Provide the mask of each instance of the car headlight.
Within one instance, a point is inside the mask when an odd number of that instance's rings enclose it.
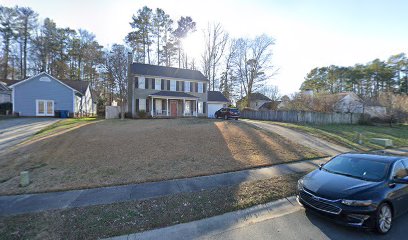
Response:
[[[298,182],[298,183],[297,187],[299,191],[302,191],[303,189],[303,179],[299,179]]]
[[[372,200],[347,200],[343,199],[341,202],[342,204],[350,206],[370,206],[372,204]]]

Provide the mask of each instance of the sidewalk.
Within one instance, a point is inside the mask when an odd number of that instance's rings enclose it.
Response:
[[[313,170],[319,164],[329,160],[326,158],[303,161],[293,163],[276,165],[268,167],[218,174],[206,176],[147,183],[97,188],[59,192],[5,196],[0,196],[0,216],[10,215],[56,209],[61,209],[111,203],[129,201],[141,200],[179,193],[186,192],[194,192],[212,188],[239,184],[245,182],[267,179],[273,177],[289,174]]]
[[[106,187],[58,192],[4,196],[0,196],[0,216],[10,215],[56,209],[62,209],[120,202],[141,200],[186,192],[195,192],[218,187],[234,185],[246,182],[261,180],[283,175],[304,172],[316,169],[317,165],[326,162],[330,158],[320,158],[322,159],[308,160],[292,163],[276,165],[272,166],[226,173],[197,177],[146,183]],[[402,148],[398,149],[393,149],[381,150],[391,154],[408,155],[408,148]]]

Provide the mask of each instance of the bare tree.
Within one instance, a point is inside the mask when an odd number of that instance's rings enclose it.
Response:
[[[278,86],[272,85],[267,85],[263,87],[258,91],[269,98],[273,101],[276,101],[280,99],[281,97],[280,92]]]
[[[125,101],[127,97],[127,72],[128,60],[127,55],[128,51],[124,45],[114,44],[109,52],[106,53],[106,59],[105,68],[107,72],[112,78],[113,83],[121,104],[121,119],[124,120],[125,106]]]
[[[204,31],[205,45],[205,49],[204,53],[202,57],[203,59],[203,63],[204,75],[210,80],[209,89],[213,91],[215,90],[217,69],[219,65],[221,59],[224,53],[225,48],[229,38],[229,34],[224,31],[220,23],[215,23],[212,25],[208,24],[208,28]]]
[[[274,39],[264,34],[256,37],[253,40],[249,39],[241,39],[243,38],[237,40],[237,48],[238,50],[235,58],[233,61],[233,65],[235,74],[243,89],[245,93],[249,98],[253,91],[257,89],[263,82],[274,75],[276,71],[271,63],[272,55],[271,46],[274,45]]]

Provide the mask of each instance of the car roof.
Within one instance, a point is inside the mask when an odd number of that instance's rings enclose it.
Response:
[[[383,155],[378,154],[360,153],[345,153],[338,156],[345,156],[353,158],[361,158],[370,160],[383,162],[388,163],[392,163],[399,160],[404,159],[408,160],[408,158],[403,156]]]

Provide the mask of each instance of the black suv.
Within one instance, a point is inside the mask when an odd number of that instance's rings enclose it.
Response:
[[[236,108],[222,108],[217,111],[216,110],[215,115],[214,113],[215,118],[224,118],[226,120],[230,118],[232,118],[236,120],[238,120],[240,116],[240,113],[238,109]]]

